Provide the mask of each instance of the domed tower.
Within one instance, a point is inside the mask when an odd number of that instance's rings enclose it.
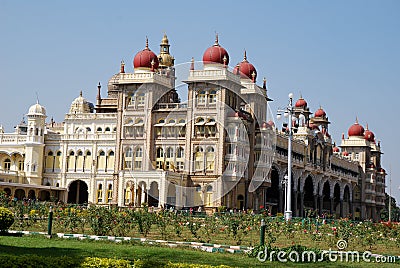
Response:
[[[300,127],[307,126],[309,121],[309,118],[311,113],[309,109],[307,101],[300,95],[300,97],[296,102],[294,107],[294,111],[297,119],[298,118],[299,118],[299,122],[298,123]]]
[[[78,97],[72,102],[70,107],[69,114],[76,114],[89,113],[93,113],[94,108],[93,104],[87,101],[82,95],[82,91],[81,90],[79,97]]]
[[[329,121],[326,113],[322,107],[321,107],[314,113],[314,117],[311,119],[311,123],[318,126],[321,126],[321,130],[325,132],[325,133],[323,134],[328,133],[328,126],[330,123]]]
[[[153,72],[158,69],[159,65],[159,61],[158,58],[155,53],[150,50],[149,47],[148,43],[148,39],[146,37],[146,45],[144,50],[138,52],[135,56],[133,62],[135,72],[138,71],[151,71]]]
[[[37,143],[43,143],[44,139],[45,123],[46,116],[46,112],[45,107],[41,106],[37,101],[37,103],[33,105],[29,108],[27,116],[28,120],[28,125],[27,140],[28,142]]]
[[[27,139],[25,146],[25,170],[27,179],[30,184],[41,184],[41,177],[43,164],[44,146],[45,122],[46,116],[46,109],[37,102],[29,108],[27,116],[28,120],[28,124]]]
[[[204,52],[203,57],[203,63],[205,68],[219,67],[227,67],[229,63],[229,55],[227,51],[219,44],[218,35],[216,35],[216,37],[214,45],[210,47]]]
[[[169,41],[166,34],[165,33],[160,44],[160,53],[158,56],[159,63],[159,67],[163,69],[165,68],[172,67],[174,64],[174,57],[170,54],[169,50],[170,44],[169,46]]]
[[[250,79],[255,83],[256,81],[257,73],[256,69],[253,64],[252,64],[247,60],[246,49],[244,52],[244,57],[242,61],[236,65],[233,71],[234,74],[239,75],[240,73],[241,78],[244,79]]]

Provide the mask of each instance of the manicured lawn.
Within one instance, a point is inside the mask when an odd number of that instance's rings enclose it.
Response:
[[[72,239],[57,239],[59,238],[48,239],[42,236],[4,237],[0,237],[0,255],[11,255],[18,256],[28,254],[33,254],[43,256],[68,256],[81,259],[90,256],[135,260],[139,259],[147,261],[148,267],[161,267],[170,261],[175,263],[179,262],[218,265],[222,264],[234,267],[337,267],[377,267],[377,263],[331,263],[327,262],[311,264],[310,263],[304,264],[288,263],[282,264],[278,262],[270,263],[262,263],[255,259],[250,258],[242,254],[218,253],[208,253],[196,250],[181,248],[171,248],[128,243],[117,244],[113,242],[99,241],[80,241]],[[379,267],[400,267],[399,263],[395,264],[379,264]]]

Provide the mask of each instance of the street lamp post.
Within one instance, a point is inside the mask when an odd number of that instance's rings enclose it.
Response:
[[[285,220],[288,221],[292,219],[291,200],[292,173],[292,135],[293,137],[292,128],[293,123],[292,121],[294,109],[293,111],[293,93],[291,93],[287,96],[289,97],[289,102],[288,106],[284,109],[282,110],[278,110],[278,114],[277,115],[279,120],[281,117],[281,113],[284,112],[284,116],[289,118],[288,119],[288,171],[287,176],[285,176],[287,179],[285,185],[286,194],[285,207]]]

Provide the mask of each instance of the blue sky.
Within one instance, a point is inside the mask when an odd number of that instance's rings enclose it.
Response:
[[[163,33],[167,32],[171,45],[171,52],[179,63],[188,62],[192,57],[200,61],[204,50],[213,44],[215,32],[219,33],[220,44],[229,51],[231,67],[243,59],[243,49],[247,50],[248,59],[257,68],[260,85],[264,76],[268,78],[270,96],[274,101],[271,106],[273,110],[287,103],[287,94],[292,91],[297,99],[301,93],[308,102],[313,112],[321,105],[326,111],[331,122],[330,131],[335,141],[340,144],[342,132],[346,133],[349,126],[354,123],[356,115],[363,126],[367,124],[381,142],[383,150],[383,167],[392,170],[392,192],[400,201],[400,167],[397,158],[400,147],[397,138],[400,129],[396,112],[399,98],[398,81],[400,70],[400,16],[400,1],[394,1],[235,1],[116,1],[16,1],[0,0],[0,30],[1,34],[0,63],[1,92],[0,105],[0,123],[9,131],[19,122],[30,105],[36,102],[36,91],[40,101],[47,109],[49,117],[53,116],[56,121],[62,121],[73,99],[83,90],[83,95],[91,101],[95,100],[97,82],[105,85],[110,77],[119,70],[119,61],[124,58],[128,72],[133,70],[132,61],[136,52],[144,48],[145,37],[148,36],[151,49],[157,52]],[[107,93],[104,85],[102,93]]]

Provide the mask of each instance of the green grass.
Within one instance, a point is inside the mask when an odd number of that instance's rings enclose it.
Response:
[[[255,259],[250,258],[242,254],[218,253],[208,253],[196,250],[183,248],[173,248],[127,243],[117,244],[113,242],[101,241],[81,241],[73,239],[57,239],[59,238],[48,239],[42,236],[4,237],[0,237],[0,255],[11,255],[18,256],[28,254],[33,254],[43,256],[68,256],[81,259],[88,256],[95,257],[102,257],[124,259],[135,260],[139,259],[147,261],[151,267],[161,267],[170,261],[175,263],[179,262],[190,263],[218,265],[223,264],[235,267],[377,267],[377,263],[329,263],[329,262],[310,264],[304,264],[288,263],[282,264],[277,262],[271,263],[268,262],[262,263]],[[379,267],[400,267],[399,263],[395,264],[379,264]]]

